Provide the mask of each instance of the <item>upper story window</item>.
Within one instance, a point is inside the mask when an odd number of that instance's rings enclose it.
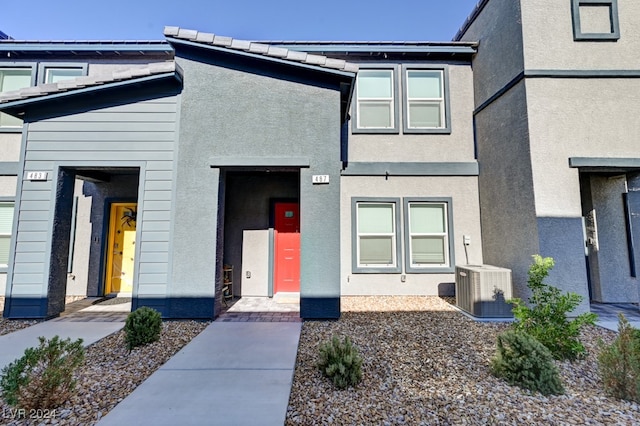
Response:
[[[572,9],[574,40],[579,41],[595,41],[618,40],[620,36],[618,13],[617,0],[572,0]]]
[[[57,63],[45,62],[38,65],[38,83],[40,84],[44,83],[48,84],[71,79],[87,75],[88,64],[68,63]]]
[[[450,121],[448,87],[448,71],[446,66],[408,65],[399,65],[388,68],[375,69],[363,64],[358,74],[355,94],[356,98],[352,126],[353,133],[399,133],[399,123],[403,123],[403,133],[450,133]]]
[[[356,104],[354,132],[371,133],[397,133],[397,113],[396,94],[397,90],[395,76],[395,69],[361,69],[358,74],[356,88]]]
[[[71,79],[85,75],[81,68],[47,68],[46,70],[45,83],[55,83],[59,81]]]
[[[17,90],[28,87],[32,85],[32,67],[0,67],[0,92],[5,92]],[[22,128],[22,120],[16,118],[4,113],[0,113],[0,128]]]

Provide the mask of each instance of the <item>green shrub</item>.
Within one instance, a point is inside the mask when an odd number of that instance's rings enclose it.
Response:
[[[583,298],[577,294],[569,292],[563,294],[558,288],[542,283],[555,264],[552,258],[543,258],[538,255],[533,255],[534,261],[529,270],[528,286],[532,291],[532,296],[528,299],[530,307],[520,299],[516,298],[508,302],[514,305],[513,312],[516,320],[513,324],[514,329],[530,334],[550,350],[554,358],[573,360],[584,355],[586,351],[584,346],[579,339],[580,329],[585,325],[594,325],[598,316],[592,313],[586,313],[579,315],[571,320],[568,319],[568,314],[576,309]]]
[[[505,379],[510,385],[516,385],[528,390],[541,393],[545,395],[564,393],[558,370],[554,363],[553,356],[547,348],[531,336],[525,333],[512,330],[508,330],[497,337],[497,351],[495,356],[491,361],[491,371],[497,377]]]
[[[136,347],[151,343],[159,339],[162,326],[162,321],[161,314],[157,311],[148,307],[140,307],[128,315],[124,326],[125,334],[125,339],[128,349],[131,350]]]
[[[8,404],[25,410],[38,409],[52,409],[61,405],[69,399],[75,387],[76,382],[73,378],[73,374],[76,368],[81,365],[84,359],[84,349],[81,338],[73,342],[69,339],[61,340],[58,336],[54,336],[51,340],[47,340],[43,337],[39,337],[40,343],[38,347],[26,349],[23,356],[2,369],[0,381],[0,389],[4,398]]]
[[[601,345],[601,351],[598,357],[598,369],[606,392],[614,397],[631,401],[640,402],[640,331],[631,326],[623,314],[619,314],[618,331],[618,335],[613,343],[608,346]]]
[[[351,340],[347,337],[341,342],[337,336],[333,336],[331,340],[320,345],[320,361],[318,366],[324,375],[331,379],[335,386],[340,389],[344,389],[348,387],[357,385],[362,380],[362,359],[358,352],[357,348],[352,344]]]

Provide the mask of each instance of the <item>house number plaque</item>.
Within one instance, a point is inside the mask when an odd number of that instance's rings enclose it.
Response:
[[[312,175],[312,183],[315,184],[328,184],[329,182],[329,175]]]
[[[32,181],[46,181],[48,177],[48,173],[47,172],[39,171],[29,171],[31,172],[27,172],[27,180]]]

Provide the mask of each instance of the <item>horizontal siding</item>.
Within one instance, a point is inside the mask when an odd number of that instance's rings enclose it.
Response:
[[[117,142],[121,141],[136,142],[171,142],[175,139],[172,132],[151,131],[141,132],[126,132],[118,129],[117,131],[103,132],[98,133],[89,131],[85,132],[35,132],[33,131],[29,132],[29,140],[32,142],[46,141],[51,142]]]
[[[139,263],[139,269],[142,274],[150,273],[148,274],[160,273],[164,274],[168,273],[168,265],[165,263]]]
[[[103,141],[100,146],[100,150],[105,152],[124,151],[122,152],[141,151],[173,151],[174,142],[155,142],[152,144],[147,142],[133,141]],[[65,142],[56,142],[56,151],[76,151],[80,152],[87,151],[91,152],[95,151],[94,147],[84,141]],[[31,141],[28,148],[32,151],[51,151],[52,141],[43,141],[35,142]]]
[[[164,252],[168,251],[169,247],[169,242],[165,241],[145,241],[141,243],[141,249],[145,251],[146,252]]]
[[[137,280],[140,294],[151,295],[164,295],[166,290],[170,242],[170,221],[171,216],[177,104],[175,96],[62,116],[29,124],[27,136],[24,170],[49,172],[49,180],[45,182],[35,182],[23,180],[18,214],[19,220],[13,272],[12,295],[46,294],[48,285],[46,274],[48,270],[47,248],[51,248],[51,214],[55,206],[54,169],[56,165],[74,162],[77,166],[101,164],[109,167],[118,166],[119,162],[139,162],[145,165],[141,181],[143,185],[142,198],[139,202],[140,232],[139,263]]]
[[[160,297],[165,296],[166,292],[166,285],[162,284],[140,284],[139,286],[138,297],[158,296]]]
[[[17,241],[20,242],[37,242],[46,241],[48,234],[47,232],[20,232],[17,236]]]
[[[155,221],[147,220],[142,222],[142,230],[143,232],[150,231],[169,231],[170,229],[170,223],[167,221]]]

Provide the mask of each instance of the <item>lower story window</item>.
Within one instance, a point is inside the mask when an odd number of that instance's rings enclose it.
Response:
[[[14,203],[12,202],[0,202],[0,267],[7,267],[8,263],[12,228],[13,223]]]
[[[369,270],[392,270],[398,268],[397,205],[397,201],[357,201],[355,205],[356,253],[356,268],[363,268]]]
[[[409,237],[410,241],[410,263],[411,267],[444,266],[448,264],[447,212],[445,203],[410,202],[408,204]]]

